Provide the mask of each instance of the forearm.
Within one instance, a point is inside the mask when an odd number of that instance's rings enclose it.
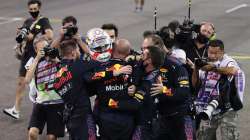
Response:
[[[61,37],[57,38],[54,40],[53,41],[51,44],[51,47],[56,48],[60,48],[60,42],[62,41],[62,37],[60,36]]]
[[[193,69],[192,76],[192,85],[193,87],[197,87],[200,83],[199,76],[199,71],[197,69]]]
[[[83,44],[83,40],[82,42],[81,40],[77,42],[80,47],[81,48],[83,52],[88,53],[89,53],[89,49],[88,49],[86,44],[84,42]]]
[[[110,104],[111,99],[109,102],[109,107],[111,107],[113,109],[123,111],[138,111],[139,109],[143,104],[144,99],[144,95],[145,93],[141,91],[136,93],[135,92],[134,96],[129,99],[126,100],[116,101],[115,100],[116,104],[115,106],[112,106],[112,103]]]
[[[46,29],[45,32],[45,36],[48,40],[52,40],[53,38],[53,31],[50,29]]]
[[[217,67],[219,68],[215,68],[214,71],[221,74],[230,75],[235,75],[236,71],[237,73],[237,68],[233,67]]]
[[[34,76],[35,71],[38,63],[39,62],[39,58],[36,57],[33,62],[29,68],[29,69],[26,74],[25,79],[25,83],[27,83],[27,84],[31,82],[31,81]]]
[[[163,91],[163,94],[159,94],[161,95],[159,96],[162,102],[163,101],[168,101],[179,102],[183,102],[187,97],[188,95],[189,97],[190,91],[189,93],[190,89],[189,88],[179,87],[175,88],[176,89],[172,88],[168,88],[168,92]]]

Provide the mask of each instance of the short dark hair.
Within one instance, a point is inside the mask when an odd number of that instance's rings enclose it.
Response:
[[[42,4],[40,0],[29,0],[27,4],[28,6],[32,4],[38,4],[38,7],[41,7]]]
[[[165,55],[164,51],[160,48],[155,46],[150,46],[146,49],[148,49],[150,58],[151,58],[152,64],[155,68],[160,68],[163,64],[165,59]]]
[[[153,34],[148,36],[144,39],[152,39],[152,45],[156,47],[158,47],[162,49],[164,49],[165,46],[163,41],[161,37],[159,35]]]
[[[115,34],[115,37],[118,37],[118,29],[116,25],[111,23],[107,23],[109,24],[103,24],[101,28],[104,30],[114,30]]]
[[[172,21],[168,24],[168,28],[173,32],[176,33],[177,28],[179,28],[180,24],[178,20],[174,20]]]
[[[65,17],[62,21],[62,25],[66,25],[64,24],[71,22],[75,25],[77,24],[77,19],[73,16],[69,16]]]
[[[71,39],[70,40],[66,40],[60,43],[60,52],[61,56],[67,56],[72,53],[72,51],[76,49],[78,46],[77,47],[77,42],[75,40]]]
[[[173,48],[172,47],[170,43],[169,45],[169,41],[172,39],[170,39],[169,30],[171,30],[168,26],[164,26],[160,28],[159,33],[158,33],[160,37],[161,37],[163,41],[165,46],[169,49]]]
[[[209,47],[219,47],[223,52],[224,50],[224,44],[222,40],[216,39],[215,40],[211,40],[209,43]]]
[[[147,38],[149,36],[154,34],[154,32],[150,30],[147,30],[143,32],[143,38]]]

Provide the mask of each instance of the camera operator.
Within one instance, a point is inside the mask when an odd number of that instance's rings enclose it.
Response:
[[[166,26],[161,27],[161,28],[158,33],[160,37],[161,37],[163,41],[165,46],[166,46],[168,50],[171,50],[171,55],[179,60],[186,66],[186,54],[184,50],[180,49],[180,45],[181,46],[183,42],[178,39],[178,35],[180,31],[180,24],[177,20],[173,20]],[[185,40],[185,38],[182,39]]]
[[[222,100],[226,95],[217,87],[220,85],[219,80],[224,76],[230,77],[236,75],[238,70],[240,69],[236,61],[224,53],[224,45],[222,41],[217,39],[210,41],[208,49],[208,62],[201,60],[196,60],[199,61],[195,63],[195,69],[192,76],[192,83],[194,87],[199,87],[198,95],[195,101],[197,117],[198,121],[201,120],[200,127],[198,131],[198,139],[212,140],[216,139],[216,132],[217,128],[220,128],[221,134],[222,139],[228,139],[226,140],[232,139],[236,140],[239,139],[239,133],[237,129],[237,122],[238,116],[236,111],[231,108],[225,108],[225,104],[228,103]]]
[[[41,135],[45,124],[47,125],[47,140],[55,140],[59,137],[64,137],[64,125],[62,119],[61,113],[63,109],[63,102],[61,98],[55,91],[53,87],[53,82],[55,78],[59,64],[59,59],[58,61],[56,50],[52,48],[49,48],[47,40],[45,36],[37,36],[34,40],[34,46],[37,53],[36,57],[34,59],[32,64],[30,65],[25,78],[26,83],[34,82],[36,89],[36,94],[34,98],[34,101],[32,113],[30,120],[28,129],[30,130],[28,134],[29,140],[37,140],[40,133]]]
[[[213,25],[207,22],[205,22],[198,25],[192,25],[196,27],[193,29],[195,33],[198,32],[196,37],[192,37],[187,40],[186,43],[180,46],[180,49],[182,49],[185,51],[187,59],[187,63],[186,67],[189,75],[191,90],[193,96],[197,96],[197,89],[194,88],[191,83],[192,79],[192,74],[194,66],[195,59],[200,59],[207,58],[207,51],[209,40],[215,34],[214,27]]]
[[[59,48],[60,47],[60,43],[65,40],[69,40],[73,39],[76,40],[77,43],[80,49],[81,53],[87,53],[88,55],[89,51],[86,45],[83,41],[78,31],[77,23],[77,19],[73,16],[66,16],[62,21],[62,26],[59,32],[59,37],[52,42],[51,46],[55,48]]]
[[[207,56],[207,46],[209,42],[210,38],[214,38],[215,34],[215,30],[213,24],[207,22],[201,23],[200,27],[199,25],[199,30],[195,39],[188,40],[185,45],[180,48],[182,49],[186,52],[187,58],[193,62],[194,62],[195,58],[206,58]]]
[[[182,42],[181,41],[183,40],[177,40],[179,39],[178,36],[180,32],[180,26],[181,26],[179,22],[176,20],[171,21],[168,25],[169,26],[164,26],[159,30],[159,34],[161,37],[166,47],[170,49],[174,47],[176,48],[180,48],[180,46]]]
[[[202,22],[200,26],[200,30],[202,34],[204,34],[208,39],[209,37],[209,41],[217,39],[216,38],[215,28],[213,24],[209,22]]]
[[[37,34],[41,33],[42,34],[49,40],[51,40],[53,36],[53,31],[48,19],[40,14],[41,5],[42,5],[41,1],[37,0],[29,0],[27,4],[28,8],[28,12],[30,13],[31,17],[25,20],[21,28],[17,30],[17,35],[16,39],[18,44],[16,49],[21,51],[19,55],[20,55],[21,62],[19,70],[18,85],[17,83],[16,94],[15,103],[14,107],[6,109],[3,110],[5,114],[6,114],[16,119],[20,119],[20,106],[23,95],[24,90],[25,88],[25,84],[24,79],[26,72],[25,65],[29,59],[30,57],[34,57],[35,53],[33,45],[33,40]]]

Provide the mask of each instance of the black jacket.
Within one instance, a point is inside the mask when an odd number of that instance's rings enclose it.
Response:
[[[175,58],[168,56],[165,61],[163,66],[160,69],[160,71],[162,79],[163,84],[165,88],[162,95],[161,93],[157,98],[159,99],[159,103],[157,105],[157,110],[158,108],[160,114],[164,116],[179,114],[185,114],[189,111],[190,103],[191,105],[191,100],[188,74],[187,71],[179,61]]]

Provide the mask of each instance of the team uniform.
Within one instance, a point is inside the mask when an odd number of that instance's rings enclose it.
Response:
[[[194,136],[193,127],[193,121],[188,113],[190,112],[191,96],[190,92],[188,74],[186,70],[179,61],[172,57],[168,56],[165,61],[164,64],[160,69],[161,76],[162,78],[162,82],[164,86],[163,90],[163,94],[158,95],[157,98],[159,101],[157,105],[157,109],[159,112],[159,130],[156,137],[157,140],[167,139],[172,140],[194,140],[193,134]]]
[[[157,83],[156,82],[159,76],[159,70],[153,70],[153,71],[146,73],[145,72],[137,88],[137,93],[142,93],[143,96],[141,97],[143,102],[142,106],[137,114],[137,119],[136,117],[137,122],[136,123],[137,127],[136,128],[133,136],[133,140],[149,140],[153,139],[154,135],[153,130],[153,126],[154,124],[153,119],[156,118],[156,110],[155,101],[153,97],[151,97],[150,92],[150,88],[151,88],[153,83]]]
[[[104,70],[109,72],[113,72],[113,70],[117,70],[126,65],[125,61],[118,59],[111,59],[106,62],[99,63],[99,66],[95,67],[94,71],[95,73],[92,78],[95,82],[94,83],[95,91],[97,95],[96,103],[95,104],[94,111],[99,129],[100,134],[101,136],[101,140],[131,140],[135,125],[135,115],[141,104],[141,102],[137,98],[133,96],[129,96],[127,91],[129,84],[128,80],[130,76],[128,75],[112,76],[112,74],[109,76],[104,74],[105,72],[101,70]]]
[[[60,70],[56,73],[56,80],[54,83],[53,87],[62,98],[65,104],[63,114],[63,119],[69,132],[70,140],[96,140],[95,131],[95,126],[91,111],[90,100],[86,89],[86,80],[83,75],[89,70],[90,66],[87,62],[80,60],[66,60],[62,59],[60,66]]]

